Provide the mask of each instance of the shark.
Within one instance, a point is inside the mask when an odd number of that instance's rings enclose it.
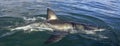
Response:
[[[47,8],[47,14],[46,18],[47,18],[45,21],[41,22],[34,23],[27,25],[19,27],[17,27],[13,29],[10,30],[12,31],[20,29],[29,30],[33,30],[37,29],[35,30],[40,29],[41,31],[41,27],[43,29],[50,29],[48,30],[52,32],[50,37],[44,42],[46,44],[53,43],[57,42],[61,40],[66,36],[70,34],[79,33],[86,33],[86,31],[89,31],[87,34],[91,34],[94,33],[90,31],[103,31],[106,29],[100,27],[86,24],[76,22],[66,21],[61,21],[57,16],[53,10],[49,8]],[[35,28],[36,29],[31,29],[31,28]]]

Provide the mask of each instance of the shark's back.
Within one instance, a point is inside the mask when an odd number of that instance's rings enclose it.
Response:
[[[54,29],[59,31],[63,31],[67,32],[67,30],[72,30],[73,29],[73,25],[71,23],[62,21],[57,20],[53,20],[48,22],[49,24],[47,25]]]

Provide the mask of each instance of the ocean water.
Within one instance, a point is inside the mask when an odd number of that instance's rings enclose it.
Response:
[[[120,4],[119,6],[120,2],[119,0],[0,0],[0,46],[120,46]],[[26,30],[13,31],[9,30],[15,27],[19,27],[25,25],[30,25],[27,23],[31,23],[40,22],[46,20],[46,16],[47,8],[54,10],[59,19],[65,21],[71,21],[88,24],[94,25],[105,28],[106,29],[105,31],[95,32],[95,34],[72,34],[68,35],[58,42],[56,43],[49,44],[47,45],[43,43],[48,39],[51,34],[50,35],[47,31],[33,30],[34,31],[29,30],[25,31]],[[32,29],[34,29],[33,27]]]

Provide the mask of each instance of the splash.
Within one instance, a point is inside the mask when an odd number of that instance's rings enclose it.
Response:
[[[26,32],[26,31],[30,32],[35,31],[43,31],[48,30],[52,31],[53,29],[50,28],[45,25],[46,24],[40,23],[32,23],[34,24],[30,24],[25,26],[18,27],[11,29],[11,31],[18,30],[22,30]]]
[[[109,39],[110,38],[101,33],[100,32],[108,31],[106,29],[99,29],[99,30],[84,30],[84,31],[80,31],[81,33],[79,35],[81,36],[88,39],[92,39],[92,40],[103,40],[103,39]],[[99,32],[99,33],[98,32]]]

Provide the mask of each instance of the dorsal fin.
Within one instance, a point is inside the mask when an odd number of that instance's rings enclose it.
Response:
[[[55,12],[48,8],[47,9],[47,20],[57,20],[58,19],[55,13]]]

